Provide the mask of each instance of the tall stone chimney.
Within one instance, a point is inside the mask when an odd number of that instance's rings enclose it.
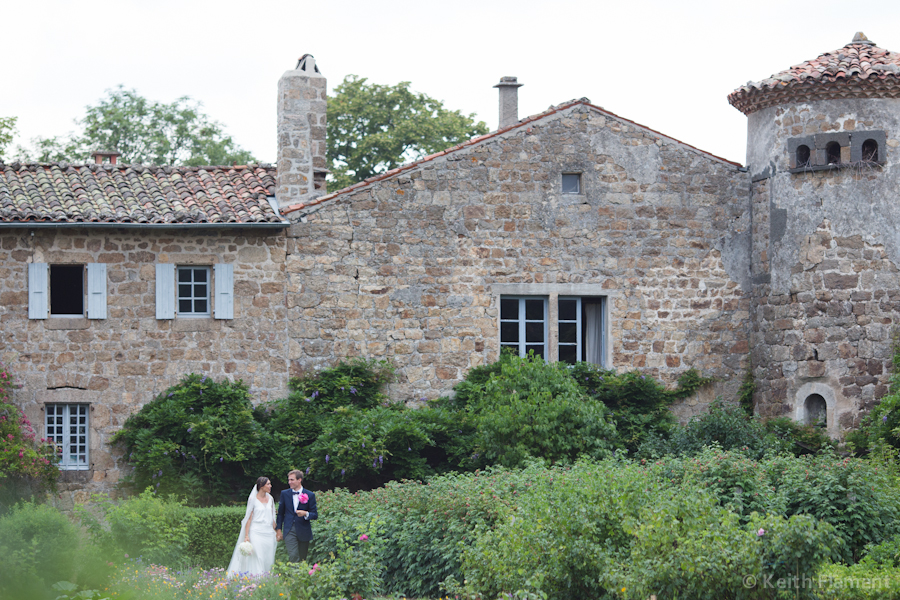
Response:
[[[518,122],[518,107],[517,88],[524,84],[517,84],[517,77],[507,77],[501,77],[500,82],[493,87],[499,88],[499,125],[498,129],[502,129]]]
[[[307,54],[300,58],[296,68],[283,74],[278,84],[277,124],[276,201],[283,207],[308,201],[325,193],[326,153],[326,79],[320,72],[312,55]]]

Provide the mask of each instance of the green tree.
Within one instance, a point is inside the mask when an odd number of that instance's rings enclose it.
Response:
[[[126,90],[121,85],[113,90],[107,90],[107,95],[95,105],[86,107],[85,117],[75,121],[81,128],[80,132],[68,136],[40,137],[32,140],[32,150],[19,148],[19,158],[42,162],[87,162],[94,150],[115,150],[121,153],[121,162],[160,165],[212,165],[243,164],[258,162],[249,152],[240,148],[223,130],[222,126],[202,112],[200,103],[184,96],[169,104],[151,101],[141,96],[134,90]]]
[[[333,179],[332,188],[339,189],[460,143],[474,136],[488,133],[485,122],[474,122],[474,113],[467,116],[458,111],[445,110],[441,101],[409,90],[410,82],[402,82],[393,86],[366,83],[368,79],[349,74],[334,90],[334,96],[327,99],[327,156]]]
[[[0,117],[0,160],[2,160],[6,147],[11,143],[16,131],[15,125],[18,117]]]

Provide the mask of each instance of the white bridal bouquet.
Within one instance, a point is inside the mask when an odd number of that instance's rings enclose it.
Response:
[[[247,541],[241,543],[238,548],[241,554],[245,556],[250,556],[253,552],[253,547],[251,543]]]

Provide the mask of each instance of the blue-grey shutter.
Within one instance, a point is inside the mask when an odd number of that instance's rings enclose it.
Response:
[[[104,263],[87,263],[88,311],[88,319],[107,319],[107,265]]]
[[[28,294],[29,304],[28,313],[29,319],[46,319],[48,315],[48,265],[45,263],[29,263],[28,278]]]
[[[215,302],[214,319],[233,319],[234,310],[233,289],[233,264],[214,264],[215,278],[214,284],[215,290]]]
[[[156,319],[175,319],[175,264],[165,264],[156,264]]]

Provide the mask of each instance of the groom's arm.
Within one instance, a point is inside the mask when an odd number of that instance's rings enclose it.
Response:
[[[314,493],[310,493],[310,497],[309,501],[307,514],[305,518],[308,520],[312,520],[317,519],[317,509],[316,498]]]

